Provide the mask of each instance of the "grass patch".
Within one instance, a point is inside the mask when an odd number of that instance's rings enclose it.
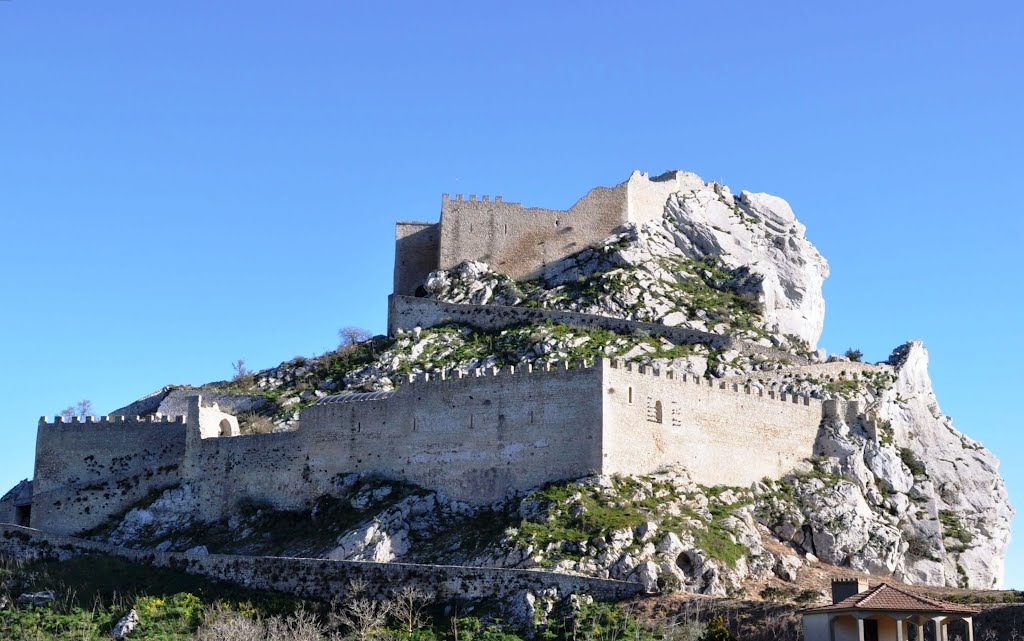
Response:
[[[251,590],[171,570],[146,566],[115,557],[100,555],[88,555],[64,561],[37,562],[23,565],[7,562],[0,574],[0,591],[14,597],[23,592],[53,590],[58,598],[47,607],[0,609],[0,639],[109,641],[111,629],[119,618],[134,608],[140,616],[141,626],[131,639],[145,641],[185,641],[195,631],[206,608],[217,602],[229,610],[242,613],[270,615],[290,613],[300,607],[323,609],[323,604],[269,592]]]
[[[957,553],[966,550],[973,541],[973,536],[966,529],[962,521],[957,513],[949,510],[941,510],[938,515],[939,520],[942,525],[944,538],[953,539],[959,543],[953,546],[947,546],[947,552],[952,552]]]

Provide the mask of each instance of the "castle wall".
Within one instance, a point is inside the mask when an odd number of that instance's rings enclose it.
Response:
[[[701,343],[724,349],[735,349],[745,354],[765,357],[797,365],[809,364],[810,360],[781,350],[712,333],[653,323],[620,319],[585,313],[509,306],[452,304],[430,299],[393,295],[389,297],[388,332],[393,336],[399,330],[410,330],[416,327],[427,328],[448,324],[465,324],[487,331],[495,331],[519,325],[549,322],[573,326],[602,328],[619,333],[645,332],[649,335],[664,337],[678,344]]]
[[[423,285],[429,273],[439,268],[440,235],[440,225],[436,223],[400,222],[396,224],[396,236],[393,292],[404,295],[415,296],[417,288]]]
[[[118,417],[89,417],[84,421],[65,422],[58,417],[53,423],[40,419],[37,436],[32,512],[32,525],[52,531],[68,533],[91,528],[103,522],[106,517],[135,503],[152,491],[178,483],[178,469],[184,453],[185,441],[184,417],[149,419]]]
[[[367,472],[433,489],[474,504],[487,504],[505,496],[508,490],[525,490],[551,481],[588,475],[600,471],[601,368],[579,368],[532,372],[522,370],[408,383],[385,399],[317,403],[302,412],[299,430],[291,433],[205,439],[189,452],[190,468],[202,475],[205,518],[218,518],[245,500],[265,501],[279,509],[294,509],[331,490],[340,474]]]
[[[680,464],[686,467],[695,482],[706,485],[746,486],[765,477],[779,478],[794,467],[797,462],[811,456],[822,415],[821,400],[773,394],[761,396],[742,387],[719,388],[720,383],[690,376],[685,377],[620,363],[605,369],[604,402],[604,473],[642,474],[651,472],[666,464]]]
[[[409,383],[385,400],[316,404],[303,412],[300,431],[305,441],[314,475],[326,479],[338,473],[369,471],[446,492],[452,497],[481,505],[504,497],[508,490],[524,490],[552,480],[574,478],[598,471],[600,464],[600,368],[557,369],[532,372],[527,369],[479,372],[484,375]]]
[[[398,586],[409,585],[434,595],[441,602],[483,598],[510,599],[528,590],[536,594],[553,587],[561,597],[573,594],[588,594],[599,600],[621,600],[644,592],[644,587],[638,583],[585,577],[539,570],[345,561],[318,559],[219,555],[192,556],[188,554],[135,550],[9,525],[0,525],[0,552],[20,560],[41,559],[66,559],[87,554],[108,554],[141,563],[208,577],[256,589],[265,589],[325,600],[341,601],[353,580],[364,580],[370,597],[389,597]]]
[[[451,200],[446,194],[442,197],[440,256],[439,269],[451,269],[466,260],[477,260],[488,263],[496,270],[519,280],[531,278],[540,274],[547,265],[579,251],[605,238],[627,220],[626,186],[621,185],[614,188],[596,187],[566,211],[524,207],[518,203],[504,202],[499,198],[492,201],[471,196],[466,201],[461,194]]]

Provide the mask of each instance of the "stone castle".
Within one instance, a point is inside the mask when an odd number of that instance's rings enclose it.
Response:
[[[260,501],[281,509],[297,509],[332,491],[345,473],[368,472],[434,489],[473,504],[486,504],[549,482],[597,474],[644,474],[671,463],[685,466],[698,484],[748,485],[765,477],[779,478],[812,453],[821,422],[828,417],[859,418],[858,404],[766,392],[737,381],[718,381],[607,359],[594,362],[436,373],[411,377],[395,391],[327,396],[302,411],[297,431],[242,436],[235,417],[192,396],[184,416],[146,418],[115,416],[68,421],[40,419],[32,490],[0,503],[0,522],[20,523],[58,534],[76,534],[93,528],[157,492],[189,482],[206,519],[226,518],[242,501]],[[697,176],[676,172],[653,178],[637,172],[617,188],[595,188],[566,212],[528,208],[499,199],[443,196],[440,223],[397,223],[394,284],[389,310],[389,333],[457,321],[486,329],[543,321],[600,326],[619,331],[643,330],[682,342],[705,342],[760,355],[776,350],[709,333],[583,314],[489,305],[454,305],[424,298],[422,286],[429,273],[470,259],[486,262],[517,279],[533,277],[547,265],[603,239],[625,222],[643,222],[670,194],[687,189]],[[802,358],[779,351],[775,355],[800,366]]]

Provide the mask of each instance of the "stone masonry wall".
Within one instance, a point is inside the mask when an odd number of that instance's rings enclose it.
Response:
[[[399,330],[410,330],[416,327],[427,328],[448,324],[465,324],[487,331],[495,331],[515,326],[548,322],[583,327],[597,327],[621,333],[644,332],[652,336],[662,336],[678,344],[701,343],[724,349],[735,349],[747,355],[756,355],[800,365],[810,364],[808,359],[770,347],[735,339],[717,334],[647,322],[626,320],[577,312],[494,305],[471,305],[447,303],[431,299],[392,295],[389,299],[388,330],[392,337]]]
[[[769,387],[774,387],[783,382],[794,382],[806,378],[812,378],[821,381],[830,381],[844,379],[855,379],[862,375],[873,376],[882,373],[892,373],[892,367],[883,364],[879,365],[859,362],[829,362],[797,367],[786,368],[781,370],[775,370],[752,372],[739,376],[720,379],[725,382],[742,384],[750,382],[756,382]]]
[[[601,368],[578,368],[531,372],[526,369],[409,383],[390,396],[376,400],[321,401],[302,412],[299,430],[291,433],[203,439],[188,456],[190,469],[201,470],[205,518],[219,518],[244,501],[268,502],[280,509],[295,509],[332,490],[340,475],[367,471],[391,479],[410,482],[474,504],[486,504],[504,497],[508,491],[521,491],[555,480],[580,477],[600,471]]]
[[[440,245],[440,225],[436,223],[400,222],[396,224],[396,236],[393,292],[405,295],[415,295],[417,288],[425,282],[429,273],[438,269]]]
[[[806,397],[769,394],[761,395],[751,389],[691,376],[675,376],[671,373],[616,362],[605,369],[604,404],[604,473],[638,474],[651,472],[667,464],[682,464],[695,482],[706,485],[746,486],[765,477],[778,478],[788,472],[800,461],[811,456],[823,414],[822,401]]]
[[[788,472],[796,462],[811,455],[824,408],[818,400],[758,394],[739,387],[645,370],[603,360],[590,366],[480,370],[469,375],[424,375],[389,393],[329,397],[304,410],[297,432],[240,436],[216,408],[201,407],[194,398],[186,422],[105,421],[101,423],[41,425],[40,448],[47,453],[36,472],[43,488],[34,498],[32,525],[67,534],[92,527],[151,493],[188,480],[194,487],[199,517],[208,520],[225,518],[245,502],[266,503],[278,509],[300,509],[320,495],[335,493],[342,475],[361,471],[443,492],[478,506],[552,482],[599,473],[644,474],[670,463],[684,464],[698,483],[739,485]],[[57,467],[55,456],[64,447],[64,463]]]
[[[192,556],[187,554],[133,550],[11,525],[0,525],[0,553],[20,559],[65,559],[86,554],[106,554],[153,566],[169,568],[257,589],[264,589],[325,600],[341,600],[353,579],[365,580],[370,596],[387,597],[398,587],[409,584],[434,594],[441,601],[488,598],[509,599],[526,590],[537,593],[547,588],[556,588],[562,597],[572,593],[589,594],[599,600],[621,600],[643,592],[643,586],[637,583],[584,577],[536,570],[343,561],[316,559],[219,555]]]
[[[441,229],[439,269],[451,269],[466,260],[478,260],[490,264],[495,270],[517,279],[536,277],[547,265],[579,251],[605,238],[627,220],[626,186],[621,185],[614,188],[596,187],[566,211],[524,207],[518,203],[478,200],[473,195],[466,201],[460,194],[454,199],[442,196]]]
[[[125,509],[151,492],[178,483],[178,467],[185,451],[185,417],[146,419],[119,417],[95,417],[67,422],[58,417],[52,422],[41,419],[38,427],[31,521],[33,525],[54,531],[69,533],[97,526],[109,515]]]
[[[445,193],[442,198],[440,223],[399,222],[396,227],[394,294],[413,295],[432,270],[452,268],[467,260],[481,261],[518,280],[532,278],[542,273],[546,266],[578,252],[606,238],[625,222],[646,223],[661,219],[667,199],[671,194],[701,188],[704,182],[697,175],[683,172],[670,172],[652,178],[635,170],[627,181],[613,188],[596,187],[567,210],[534,208],[496,198],[457,195],[452,199]]]

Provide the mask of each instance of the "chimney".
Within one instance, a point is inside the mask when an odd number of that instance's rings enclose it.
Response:
[[[867,580],[859,578],[855,579],[833,578],[831,583],[832,589],[832,603],[835,604],[854,595],[867,590],[869,586]]]

